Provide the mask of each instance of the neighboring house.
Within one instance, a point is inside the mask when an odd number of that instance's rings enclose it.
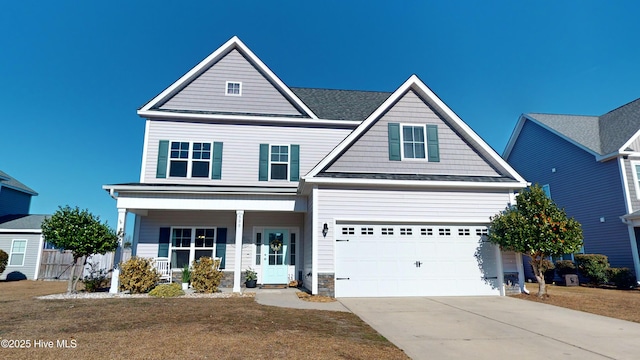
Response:
[[[204,255],[222,257],[223,285],[240,292],[244,272],[249,266],[258,272],[258,284],[286,284],[291,280],[300,280],[312,293],[341,297],[365,296],[488,295],[504,294],[503,282],[523,282],[521,257],[503,252],[485,240],[489,218],[513,202],[514,194],[528,184],[416,76],[412,76],[393,93],[299,88],[288,87],[235,36],[137,111],[146,121],[140,182],[103,186],[118,203],[118,229],[124,229],[127,212],[135,215],[132,253],[146,258],[167,257],[176,270]]]
[[[521,116],[503,154],[504,159],[529,181],[543,185],[551,198],[570,215],[582,224],[584,236],[584,253],[606,254],[612,267],[627,267],[634,270],[640,280],[640,265],[638,261],[638,241],[640,237],[640,98],[601,116],[556,115],[546,114],[525,114]]]
[[[40,226],[45,215],[29,215],[31,197],[38,195],[35,191],[0,170],[0,248],[9,255],[8,264],[5,270],[0,276],[0,280],[37,279],[43,245],[42,232]]]

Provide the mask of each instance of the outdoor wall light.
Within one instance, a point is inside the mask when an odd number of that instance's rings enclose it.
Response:
[[[324,223],[322,231],[323,236],[326,237],[328,232],[328,224],[326,223]]]

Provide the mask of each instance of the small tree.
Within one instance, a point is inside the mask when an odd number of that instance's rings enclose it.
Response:
[[[42,224],[43,235],[47,241],[59,248],[72,251],[74,260],[71,269],[71,275],[69,280],[67,293],[75,293],[77,284],[79,277],[75,277],[75,273],[78,259],[85,257],[83,268],[86,264],[86,256],[93,254],[104,254],[116,250],[118,246],[118,237],[114,230],[101,222],[99,216],[95,216],[87,210],[81,210],[77,207],[72,209],[68,205],[60,208],[49,218],[44,220]]]
[[[534,273],[539,285],[538,297],[543,297],[546,293],[546,286],[544,276],[544,260],[550,256],[558,256],[563,254],[577,252],[582,245],[582,231],[581,226],[574,218],[568,218],[564,210],[559,208],[545,193],[540,186],[536,184],[520,193],[517,197],[517,205],[507,208],[502,212],[492,217],[489,232],[489,241],[498,245],[503,249],[525,254],[531,257],[531,263]]]

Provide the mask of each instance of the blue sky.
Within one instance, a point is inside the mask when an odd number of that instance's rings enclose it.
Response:
[[[632,1],[336,1],[237,1],[229,2],[207,1],[22,1],[4,2],[0,17],[0,114],[0,168],[40,193],[32,202],[32,213],[53,213],[60,204],[87,208],[115,227],[117,214],[115,203],[100,186],[139,180],[144,124],[135,111],[235,34],[289,86],[363,90],[393,91],[412,74],[417,74],[436,94],[497,151],[501,154],[520,114],[530,112],[600,115],[640,97],[639,47],[637,37],[640,32],[640,2]]]

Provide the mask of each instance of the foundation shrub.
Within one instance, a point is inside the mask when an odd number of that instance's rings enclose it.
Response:
[[[0,274],[2,274],[6,268],[6,267],[8,263],[8,255],[5,251],[0,249]]]
[[[161,284],[157,286],[150,291],[149,294],[151,296],[164,298],[171,297],[175,297],[184,295],[185,293],[181,288],[181,284],[177,283],[173,283],[169,284]]]
[[[193,262],[190,276],[191,280],[191,286],[196,292],[205,293],[210,293],[217,292],[223,276],[222,271],[217,270],[219,265],[219,260],[215,260],[210,257],[201,257],[200,259]]]
[[[577,274],[577,268],[574,262],[570,260],[560,260],[555,262],[555,270],[558,275],[563,279],[565,275],[576,274]]]
[[[153,268],[151,259],[134,256],[127,261],[121,264],[119,277],[121,290],[128,291],[131,293],[147,293],[154,287],[159,280],[159,276],[155,268]]]
[[[576,254],[575,258],[577,266],[581,274],[589,278],[591,283],[596,285],[600,285],[607,282],[607,268],[609,268],[608,257],[601,254]]]
[[[625,267],[621,268],[607,268],[607,276],[610,282],[614,285],[619,289],[631,289],[637,287],[637,282],[635,274],[628,268]]]

